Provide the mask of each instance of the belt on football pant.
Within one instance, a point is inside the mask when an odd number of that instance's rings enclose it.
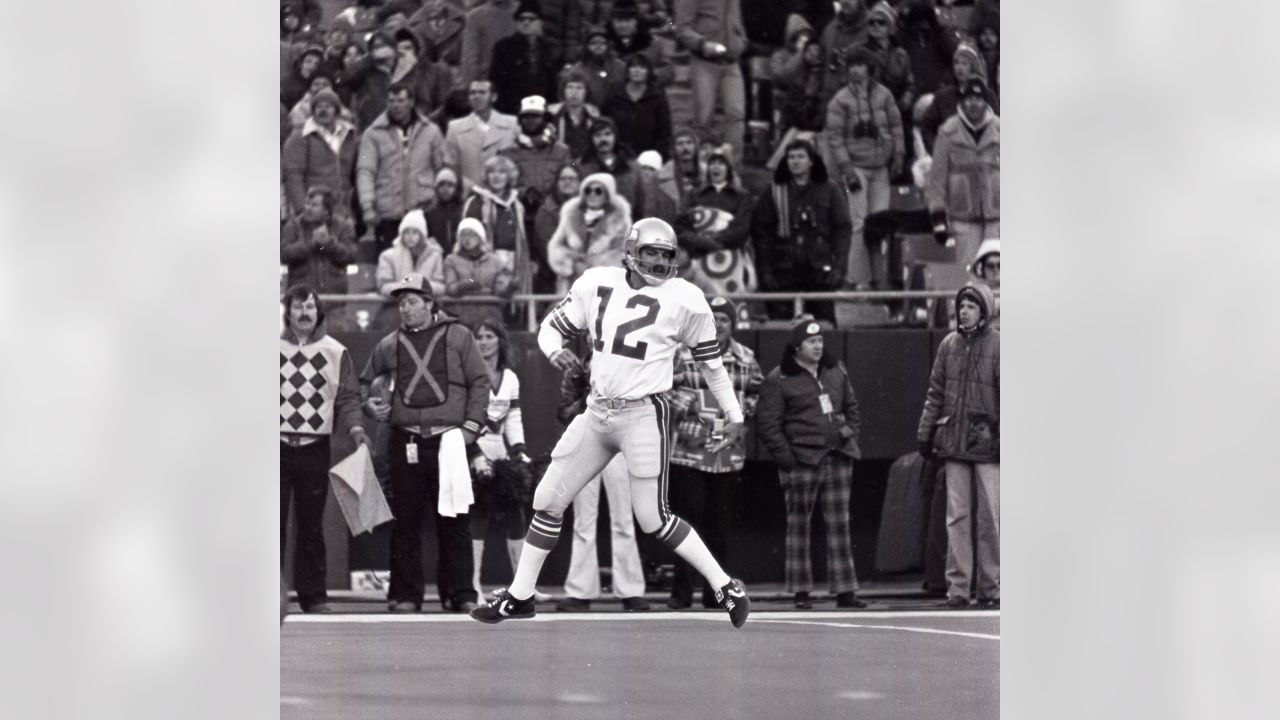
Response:
[[[595,395],[592,395],[589,401],[601,408],[611,410],[620,410],[649,404],[649,395],[643,398],[633,399],[607,398]]]

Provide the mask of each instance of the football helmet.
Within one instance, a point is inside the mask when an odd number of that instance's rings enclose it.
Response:
[[[642,219],[634,223],[624,244],[624,265],[638,274],[650,285],[659,285],[676,275],[678,247],[675,231],[668,223],[658,218],[652,217]],[[664,262],[656,262],[641,260],[639,256],[641,248],[650,247],[670,252],[670,257]]]

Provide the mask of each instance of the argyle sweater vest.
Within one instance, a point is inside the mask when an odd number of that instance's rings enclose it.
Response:
[[[327,335],[317,341],[300,346],[288,340],[280,339],[280,432],[313,435],[329,435],[333,431],[335,400],[340,380],[341,359],[346,348]]]

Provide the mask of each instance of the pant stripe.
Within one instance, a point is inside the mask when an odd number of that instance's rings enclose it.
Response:
[[[658,504],[659,518],[665,524],[673,517],[668,505],[669,453],[668,445],[670,438],[670,406],[666,398],[660,395],[652,395],[651,398],[655,407],[655,413],[660,439],[660,471],[658,481]]]

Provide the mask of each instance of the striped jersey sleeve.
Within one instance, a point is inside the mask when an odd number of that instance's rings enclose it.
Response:
[[[689,311],[682,335],[682,341],[690,350],[695,361],[706,362],[717,358],[721,355],[721,350],[716,339],[714,318],[704,297],[699,293],[694,295],[689,307]]]
[[[575,283],[566,296],[554,307],[543,321],[548,324],[566,338],[571,338],[581,333],[586,324],[586,304],[580,300],[579,283]]]

